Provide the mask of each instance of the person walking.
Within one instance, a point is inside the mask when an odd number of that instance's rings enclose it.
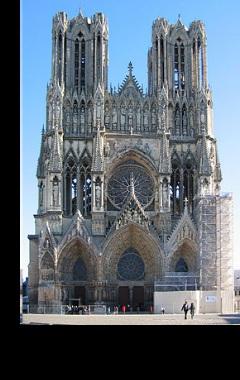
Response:
[[[181,309],[182,310],[184,311],[185,319],[187,319],[187,313],[189,309],[187,301],[185,301]]]
[[[163,305],[161,308],[161,313],[164,314],[165,313],[165,309]]]
[[[190,306],[190,309],[191,319],[193,319],[195,312],[195,306],[193,302],[192,302]]]

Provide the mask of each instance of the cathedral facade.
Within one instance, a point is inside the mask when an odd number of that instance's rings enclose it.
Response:
[[[37,169],[39,199],[35,223],[35,234],[30,236],[29,295],[31,305],[64,305],[76,302],[83,304],[129,305],[133,310],[139,307],[146,309],[152,304],[155,284],[159,285],[163,291],[189,289],[202,290],[233,289],[231,238],[231,195],[220,195],[221,173],[216,140],[213,133],[213,108],[212,95],[207,82],[207,70],[206,33],[202,21],[193,21],[187,29],[179,19],[173,26],[163,18],[157,18],[152,26],[152,45],[148,52],[148,91],[144,92],[133,73],[133,64],[129,63],[126,77],[118,88],[108,87],[108,24],[105,16],[98,12],[90,18],[79,15],[69,21],[65,12],[60,12],[53,18],[52,37],[52,67],[51,80],[47,88],[46,111],[46,128],[42,130],[41,146]]]

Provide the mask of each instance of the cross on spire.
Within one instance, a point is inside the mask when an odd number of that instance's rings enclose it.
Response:
[[[132,76],[132,75],[133,66],[130,60],[128,67],[129,75]]]

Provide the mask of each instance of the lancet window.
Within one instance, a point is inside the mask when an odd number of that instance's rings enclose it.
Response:
[[[193,212],[193,205],[194,207],[193,201],[195,189],[194,176],[194,170],[195,166],[193,162],[189,159],[182,165],[177,159],[173,159],[172,164],[172,173],[171,178],[170,193],[171,211],[173,216],[180,216],[184,209],[184,201],[187,197],[188,202],[188,206],[189,212]]]

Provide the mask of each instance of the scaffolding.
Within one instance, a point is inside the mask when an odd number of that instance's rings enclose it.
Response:
[[[217,198],[217,206],[216,204],[217,212],[217,270],[218,274],[217,279],[217,286],[221,291],[228,290],[233,290],[234,286],[233,263],[233,202],[231,193],[225,193],[218,197]]]
[[[205,195],[199,199],[196,216],[197,220],[198,227],[199,247],[199,260],[200,282],[200,290],[216,290],[217,286],[217,244],[216,225],[217,221],[216,196]]]
[[[157,291],[173,291],[194,290],[198,290],[199,288],[199,277],[200,276],[195,273],[191,272],[166,272],[165,276],[160,280],[155,281],[154,286],[154,290]]]
[[[203,290],[215,290],[219,289],[224,290],[229,290],[233,283],[233,265],[232,261],[233,257],[232,244],[232,222],[233,218],[232,211],[232,194],[228,193],[224,193],[216,196],[205,196],[200,198],[199,202],[197,215],[199,230],[199,256],[200,260],[199,264],[200,270],[200,288]]]

